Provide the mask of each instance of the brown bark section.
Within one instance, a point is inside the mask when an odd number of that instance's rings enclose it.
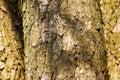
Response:
[[[23,12],[24,42],[25,48],[24,46],[25,58],[25,71],[26,77],[25,75],[26,80],[107,80],[107,72],[106,67],[107,69],[106,53],[104,36],[103,29],[103,25],[102,16],[100,8],[100,1],[98,0],[38,0],[27,0],[23,2],[23,7],[22,12]]]
[[[23,54],[23,50],[22,50],[23,48],[21,35],[22,35],[19,30],[19,29],[21,26],[20,16],[19,18],[18,16],[18,12],[19,14],[18,9],[17,0],[12,1],[6,0],[0,0],[0,80],[24,80],[24,69]]]

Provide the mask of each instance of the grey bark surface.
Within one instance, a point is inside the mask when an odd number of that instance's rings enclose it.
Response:
[[[27,0],[23,2],[22,14],[23,12],[23,24],[24,38],[25,66],[25,80],[107,80],[107,65],[105,43],[103,27],[102,14],[100,8],[100,1],[98,0]]]

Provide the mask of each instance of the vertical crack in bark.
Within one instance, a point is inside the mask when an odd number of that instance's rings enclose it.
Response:
[[[25,76],[24,71],[25,71],[24,68],[24,57],[23,59],[24,54],[23,49],[24,47],[23,42],[24,44],[23,39],[23,32],[21,13],[21,5],[20,0],[19,1],[17,0],[11,0],[13,1],[5,0],[1,0],[0,3],[0,4],[2,3],[4,4],[0,5],[1,9],[3,8],[3,10],[1,10],[7,14],[3,14],[4,16],[3,20],[2,21],[2,27],[1,25],[0,29],[2,29],[2,33],[4,34],[4,40],[3,40],[5,48],[5,52],[1,57],[2,60],[2,57],[5,57],[5,66],[4,70],[1,71],[1,74],[4,73],[4,76],[3,74],[2,79],[6,80],[8,79],[12,80],[16,80],[21,79],[19,80],[24,80],[24,74]],[[1,75],[0,78],[1,80]],[[2,15],[1,13],[0,15]]]
[[[96,48],[99,50],[96,50],[96,53],[94,57],[96,56],[97,57],[96,60],[98,60],[98,63],[95,64],[95,63],[92,65],[96,66],[96,70],[95,69],[96,75],[96,79],[98,80],[102,80],[106,79],[107,74],[108,76],[107,69],[107,56],[106,49],[105,44],[106,46],[105,42],[104,33],[104,27],[103,29],[104,25],[102,16],[102,12],[100,8],[101,8],[100,1],[101,0],[96,0],[98,1],[92,1],[95,3],[93,4],[95,8],[93,8],[91,9],[94,9],[90,11],[92,11],[95,9],[97,9],[96,10],[95,14],[93,14],[92,18],[93,16],[94,25],[98,26],[94,28],[97,32],[98,34],[97,35],[93,34],[95,37],[94,36],[95,41],[94,39],[95,47]],[[100,37],[100,40],[97,39]],[[97,67],[98,64],[100,66]],[[97,36],[98,35],[100,36]],[[100,54],[97,54],[98,53]]]

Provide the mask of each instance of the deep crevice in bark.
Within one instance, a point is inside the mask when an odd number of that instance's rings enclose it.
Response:
[[[12,34],[14,35],[10,36],[14,38],[12,39],[16,41],[14,42],[13,43],[17,42],[16,43],[16,44],[18,47],[17,46],[15,51],[12,51],[11,49],[11,53],[15,52],[15,54],[10,54],[13,55],[18,55],[18,57],[16,56],[14,56],[16,60],[21,62],[20,64],[18,61],[17,65],[18,69],[17,67],[15,71],[18,71],[19,65],[20,67],[21,65],[20,72],[18,73],[19,72],[15,73],[20,75],[16,75],[18,76],[18,79],[20,79],[24,80],[24,74],[25,76],[24,71],[25,73],[24,64],[25,66],[24,61],[24,43],[23,36],[24,38],[23,31],[23,26],[21,25],[23,25],[22,21],[23,23],[22,18],[22,14],[21,16],[22,12],[21,11],[22,5],[21,1],[23,0],[10,0],[12,1],[8,0],[4,0],[4,4],[6,9],[7,14],[6,12],[7,16],[8,15],[10,21],[12,22],[8,22],[12,24],[11,25],[9,29],[12,29],[10,31],[14,33]],[[17,78],[15,75],[13,79],[17,79]],[[9,47],[9,43],[8,46],[6,47]],[[9,26],[5,27],[8,28],[8,27]],[[16,64],[15,61],[14,64]],[[9,36],[8,34],[7,36]],[[21,74],[22,72],[22,76]]]

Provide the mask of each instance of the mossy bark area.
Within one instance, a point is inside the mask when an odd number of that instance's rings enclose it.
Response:
[[[37,1],[31,0],[27,0],[23,2],[23,6],[22,11],[23,12],[24,42],[25,48],[24,46],[25,58],[25,71],[26,77],[25,75],[26,80],[79,80],[107,80],[107,67],[105,43],[102,19],[102,16],[100,8],[100,1],[98,0],[41,0]]]
[[[16,18],[18,17],[10,10],[13,9],[14,11],[15,7],[15,6],[11,6],[11,1],[7,2],[7,0],[0,0],[0,80],[24,80],[24,66],[23,59],[22,54],[23,56],[22,46],[23,48],[22,44],[19,31],[18,32],[17,28],[19,25],[18,21],[20,20]],[[13,2],[14,4],[15,5],[15,2]]]
[[[104,30],[106,42],[107,55],[108,64],[107,68],[108,66],[108,70],[110,78],[109,80],[119,80],[120,78],[120,70],[119,72],[120,68],[120,12],[119,14],[120,10],[120,0],[100,0],[101,2],[102,18],[103,18],[104,26]]]

